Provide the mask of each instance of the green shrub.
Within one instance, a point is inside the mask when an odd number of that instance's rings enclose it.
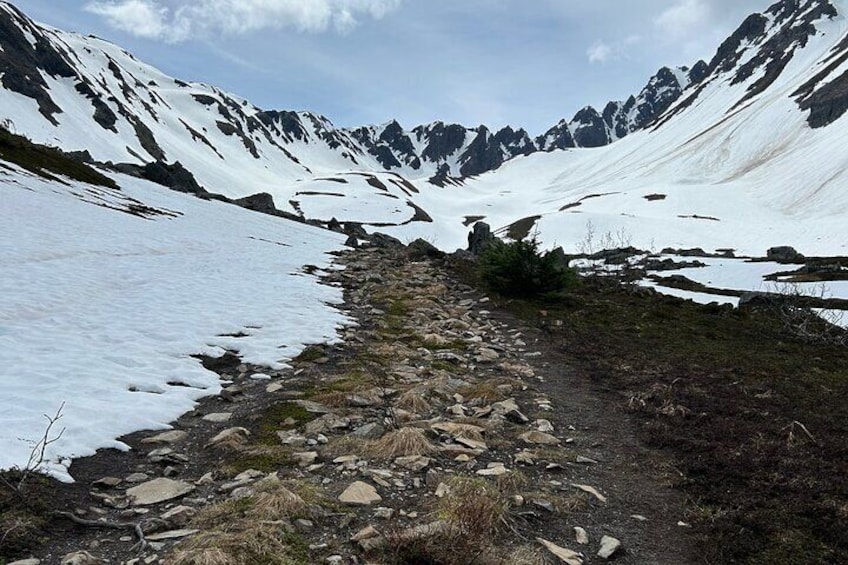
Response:
[[[565,266],[554,252],[548,251],[543,254],[539,250],[539,242],[535,235],[529,238],[507,243],[501,240],[493,240],[479,260],[479,274],[483,283],[499,293],[510,296],[528,296],[561,290],[576,283],[577,279],[576,271]]]

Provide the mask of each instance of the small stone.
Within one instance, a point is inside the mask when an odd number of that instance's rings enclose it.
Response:
[[[165,478],[158,478],[128,489],[126,493],[133,503],[140,506],[155,504],[181,497],[193,491],[195,487],[188,483]]]
[[[365,539],[370,539],[376,537],[380,535],[378,530],[374,526],[370,525],[358,532],[351,537],[351,542],[358,542]]]
[[[481,348],[478,352],[476,357],[476,361],[482,363],[492,363],[496,361],[500,358],[500,354],[496,351],[492,349],[488,348]]]
[[[604,559],[609,559],[621,547],[621,543],[618,539],[604,535],[601,540],[601,547],[597,554],[600,557]]]
[[[249,378],[253,380],[271,380],[272,377],[270,375],[263,373],[253,373]]]
[[[548,512],[553,513],[556,511],[555,507],[550,501],[542,499],[535,499],[530,502],[534,505],[539,508]]]
[[[97,487],[98,486],[112,488],[117,486],[123,481],[119,478],[113,477],[105,477],[100,479],[93,482],[92,485]]]
[[[216,423],[221,423],[229,421],[234,413],[228,412],[224,412],[222,413],[211,413],[203,416],[202,420],[209,422]]]
[[[408,456],[406,457],[399,457],[395,459],[394,463],[403,468],[413,472],[420,472],[429,466],[431,462],[431,459],[423,456]]]
[[[465,416],[467,410],[462,404],[456,404],[448,407],[447,411],[452,415],[457,416],[461,416],[459,417]]]
[[[63,557],[60,563],[62,565],[97,565],[105,562],[97,558],[96,558],[86,551],[80,551],[76,552],[70,553]]]
[[[174,530],[168,531],[147,535],[146,538],[149,541],[162,541],[175,539],[179,539],[193,535],[199,532],[201,530],[193,529],[181,529],[179,530]]]
[[[365,408],[370,407],[376,404],[377,400],[362,395],[354,394],[348,394],[345,399],[347,404],[352,407]]]
[[[339,501],[349,505],[360,506],[368,506],[376,502],[380,502],[382,498],[373,486],[363,482],[357,481],[350,485],[339,497]]]
[[[305,519],[297,519],[294,523],[295,527],[302,532],[310,531],[314,529],[314,524],[312,521]]]
[[[243,442],[250,434],[249,430],[243,427],[234,427],[223,430],[210,440],[206,445],[206,447],[211,447],[227,442]]]
[[[375,509],[373,516],[377,519],[388,520],[392,518],[395,514],[395,510],[391,508],[383,507],[379,507]]]
[[[148,480],[149,476],[144,473],[132,473],[125,478],[126,482],[135,484],[143,482]]]
[[[575,540],[578,544],[585,545],[590,543],[589,537],[587,532],[584,528],[580,527],[574,527],[575,536]]]
[[[504,475],[509,472],[503,463],[497,462],[489,463],[486,469],[478,470],[476,474],[482,476],[500,476]]]
[[[41,561],[39,559],[32,558],[30,559],[19,560],[17,561],[11,562],[7,565],[40,565]]]
[[[517,424],[525,424],[529,422],[529,418],[520,411],[518,410],[511,410],[504,414],[505,418],[510,421]]]
[[[633,514],[635,515],[631,515],[631,519],[632,518],[637,521],[643,522],[648,521],[648,518],[642,515],[637,515]]]
[[[546,445],[555,445],[560,443],[559,439],[549,434],[533,430],[520,435],[519,439],[529,444]]]
[[[590,465],[597,464],[599,463],[595,460],[582,456],[578,456],[575,461],[579,464],[586,464]]]
[[[488,447],[485,442],[464,437],[458,437],[453,440],[457,443],[466,447],[470,449],[476,450],[487,451]]]
[[[608,499],[603,495],[596,489],[592,486],[579,484],[572,484],[571,486],[585,492],[590,494],[597,498],[600,502],[605,503]]]
[[[539,419],[535,421],[534,420],[533,424],[536,428],[536,430],[545,433],[551,433],[554,431],[554,427],[550,421],[545,419]]]
[[[514,459],[516,463],[527,465],[535,465],[535,454],[531,451],[525,449],[515,455]]]
[[[169,444],[178,442],[185,438],[188,434],[187,432],[180,430],[170,430],[142,440],[141,443],[146,444]]]
[[[378,439],[384,435],[385,431],[384,427],[377,423],[368,423],[361,426],[349,434],[354,437],[364,439]]]
[[[185,526],[191,518],[195,516],[197,512],[195,508],[183,505],[179,505],[169,510],[160,517],[167,522],[171,526],[178,528]]]
[[[288,430],[277,431],[277,435],[283,445],[289,445],[298,447],[302,446],[306,446],[308,441],[306,437],[301,435],[294,431]]]
[[[439,422],[431,425],[431,429],[436,431],[443,432],[453,437],[461,436],[467,434],[481,434],[485,433],[486,429],[482,427],[471,424],[466,424],[451,422]]]
[[[310,452],[301,452],[292,454],[293,459],[297,462],[300,467],[306,467],[313,464],[317,460],[319,455],[318,452],[312,451]]]
[[[325,559],[325,563],[331,564],[332,565],[341,564],[344,562],[344,558],[340,555],[331,555],[333,556],[329,556]]]
[[[581,554],[559,546],[551,542],[541,538],[535,538],[541,544],[552,554],[562,562],[568,565],[583,565],[583,559]]]
[[[316,402],[305,400],[295,400],[294,403],[299,406],[303,408],[310,413],[323,415],[332,412],[329,408],[323,405]]]
[[[277,382],[269,384],[266,388],[266,392],[269,393],[274,393],[278,392],[284,388],[282,384],[282,383]]]
[[[439,498],[443,498],[449,494],[451,490],[449,486],[444,483],[440,483],[436,489],[435,496]]]

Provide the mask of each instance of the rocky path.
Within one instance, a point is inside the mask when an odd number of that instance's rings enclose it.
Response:
[[[570,369],[568,354],[549,347],[541,331],[523,327],[475,290],[455,281],[439,260],[413,260],[405,248],[375,245],[340,255],[344,270],[325,274],[326,282],[345,286],[349,314],[357,323],[346,331],[343,344],[310,346],[285,372],[244,365],[233,355],[203,362],[230,383],[220,397],[206,399],[165,433],[142,432],[124,439],[134,448],[128,453],[107,451],[75,463],[71,470],[78,483],[58,490],[54,506],[65,514],[53,516],[47,542],[26,563],[224,564],[249,563],[411,563],[495,564],[580,563],[684,564],[693,562],[681,497],[667,485],[674,468],[660,456],[639,447],[627,416],[592,389],[587,378]]]

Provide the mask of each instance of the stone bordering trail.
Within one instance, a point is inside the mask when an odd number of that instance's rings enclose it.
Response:
[[[507,314],[486,311],[491,303],[476,291],[455,281],[438,261],[411,261],[404,247],[380,245],[343,253],[338,260],[347,269],[325,275],[328,283],[344,285],[348,312],[359,325],[346,330],[344,346],[312,346],[294,364],[294,370],[277,372],[241,364],[233,355],[205,364],[231,383],[220,397],[205,399],[196,411],[176,421],[173,432],[134,434],[125,440],[135,449],[129,453],[105,452],[73,464],[79,484],[64,491],[62,509],[87,522],[140,525],[141,536],[69,522],[51,531],[52,540],[34,554],[45,563],[58,563],[69,554],[83,550],[72,563],[193,563],[213,551],[233,553],[234,562],[260,562],[266,550],[280,559],[268,563],[363,563],[402,562],[402,550],[437,551],[427,541],[472,553],[454,554],[452,563],[598,563],[610,556],[620,563],[690,563],[685,530],[676,524],[683,516],[682,502],[656,479],[664,472],[663,461],[637,447],[628,423],[598,399],[570,371],[559,353],[545,348],[543,337],[517,325]],[[496,522],[476,533],[456,506],[489,497],[497,504]],[[264,549],[246,549],[252,542]]]

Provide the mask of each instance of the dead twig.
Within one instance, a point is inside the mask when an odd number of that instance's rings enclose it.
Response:
[[[13,493],[25,504],[28,502],[27,498],[24,493],[24,487],[29,478],[41,468],[44,463],[46,455],[46,450],[48,446],[59,441],[65,432],[65,427],[55,436],[51,438],[51,433],[55,425],[62,417],[62,412],[66,403],[63,401],[54,416],[44,415],[48,423],[41,437],[32,447],[27,463],[24,467],[16,467],[11,470],[20,472],[20,475],[15,481],[11,480],[2,474],[0,474],[0,483]]]
[[[790,446],[796,442],[795,437],[795,431],[796,427],[801,429],[804,433],[814,444],[819,445],[818,441],[815,438],[804,424],[796,420],[791,423],[783,428],[782,427],[782,431],[788,430],[788,437],[787,442]]]
[[[113,522],[94,520],[87,520],[79,517],[69,512],[55,511],[52,515],[66,519],[78,525],[86,527],[94,528],[118,530],[128,530],[133,532],[139,541],[132,547],[137,549],[138,552],[142,552],[149,546],[143,530],[144,522]]]

